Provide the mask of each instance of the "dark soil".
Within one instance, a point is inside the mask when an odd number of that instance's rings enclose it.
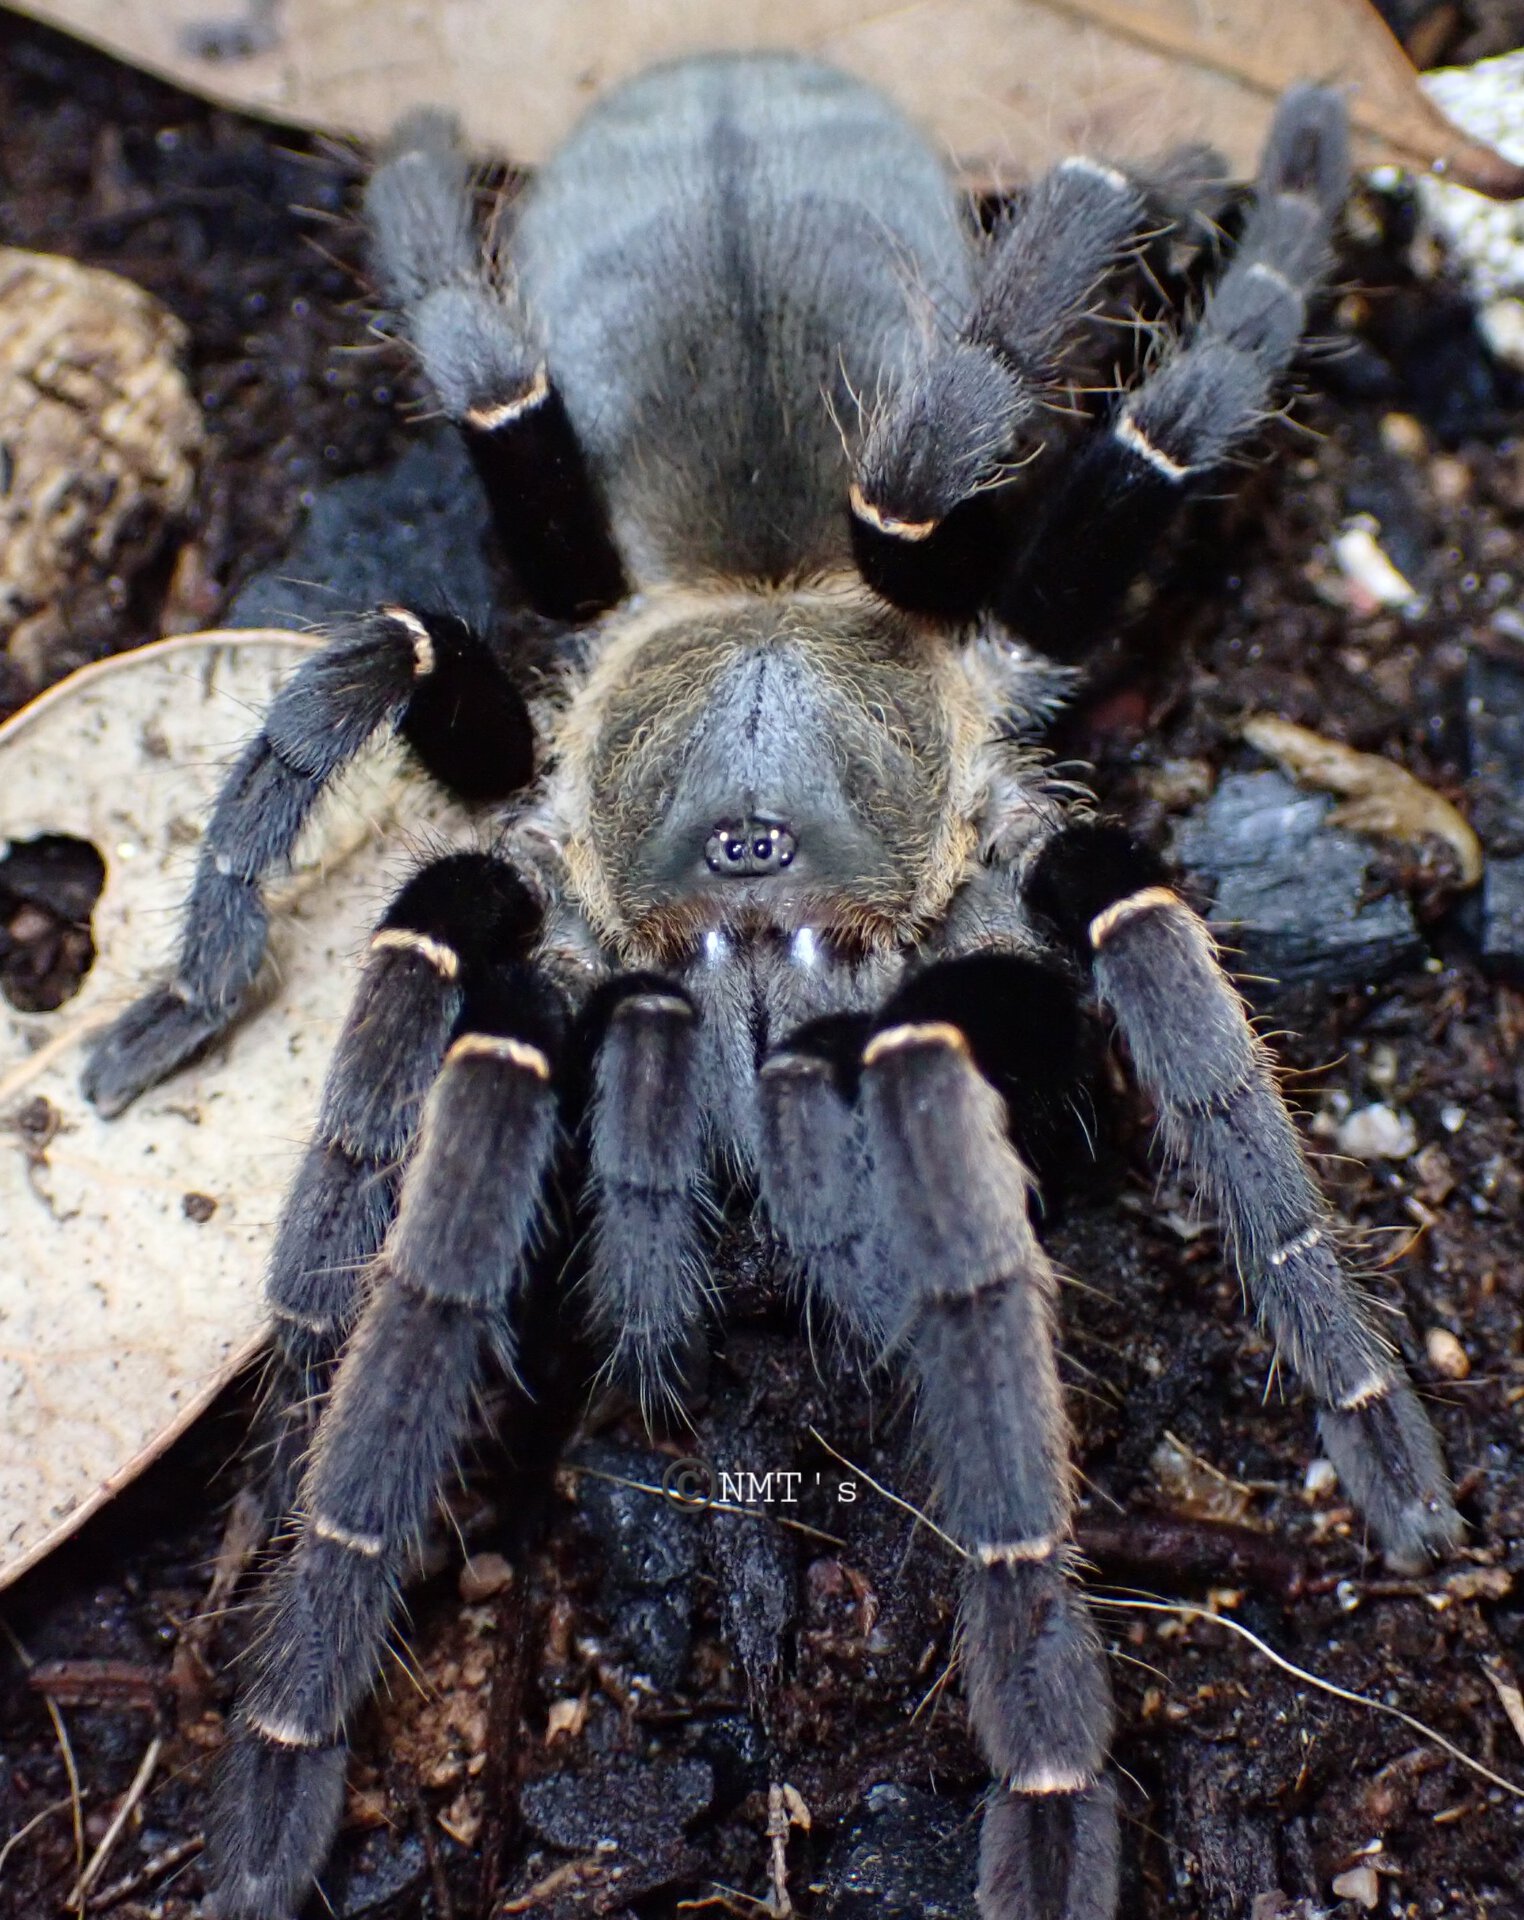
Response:
[[[1524,1920],[1524,1795],[1492,1785],[1410,1726],[1278,1669],[1225,1624],[1235,1622],[1335,1685],[1414,1716],[1495,1772],[1524,1784],[1524,1739],[1497,1690],[1524,1681],[1524,1003],[1506,954],[1480,966],[1477,919],[1440,858],[1387,849],[1378,881],[1412,898],[1430,958],[1379,988],[1308,993],[1275,1007],[1276,1043],[1304,1109],[1325,1116],[1383,1101],[1412,1118],[1420,1150],[1398,1162],[1325,1159],[1327,1189],[1373,1250],[1373,1282],[1440,1428],[1471,1534],[1453,1561],[1420,1578],[1387,1573],[1336,1491],[1306,1477],[1317,1447],[1303,1402],[1264,1393],[1269,1360],[1209,1233],[1149,1167],[1147,1117],[1126,1101],[1103,1104],[1102,1150],[1050,1232],[1066,1272],[1065,1345],[1084,1481],[1084,1541],[1118,1694],[1128,1916],[1308,1920],[1373,1867],[1380,1913]],[[412,1601],[418,1690],[400,1675],[361,1728],[331,1901],[344,1916],[756,1913],[769,1894],[769,1784],[789,1783],[788,1894],[803,1914],[966,1914],[981,1776],[950,1675],[957,1568],[941,1541],[869,1482],[923,1507],[928,1494],[902,1394],[810,1353],[777,1285],[770,1249],[737,1224],[722,1249],[730,1328],[695,1392],[697,1434],[656,1452],[629,1410],[609,1405],[553,1473],[583,1357],[541,1332],[535,1408],[506,1393],[453,1515],[474,1559],[443,1533]],[[1161,589],[1060,731],[1059,751],[1092,762],[1100,795],[1158,842],[1222,771],[1260,764],[1236,735],[1242,714],[1268,710],[1399,761],[1487,824],[1467,706],[1468,659],[1517,655],[1524,460],[1519,383],[1485,360],[1459,296],[1413,284],[1401,265],[1401,208],[1367,218],[1325,327],[1342,349],[1311,360],[1296,420],[1232,500],[1206,507]],[[200,104],[28,24],[0,19],[0,238],[114,268],[150,288],[184,319],[211,444],[177,614],[211,625],[237,588],[286,551],[304,504],[329,476],[370,470],[409,442],[390,391],[400,369],[364,346],[348,158]],[[204,1787],[230,1701],[243,1615],[203,1617],[254,1397],[242,1387],[83,1533],[5,1595],[0,1708],[0,1833],[24,1834],[0,1863],[0,1912],[62,1913],[77,1864],[69,1766],[90,1852],[156,1735],[164,1741],[151,1783],[87,1901],[88,1911],[179,1920],[195,1909]],[[1418,619],[1341,606],[1329,537],[1362,510],[1428,604]],[[741,1515],[681,1508],[657,1491],[678,1453],[774,1481]],[[121,627],[79,634],[59,669],[156,633],[169,582],[134,589]],[[1469,32],[1497,37],[1499,8],[1448,9]],[[1128,1611],[1143,1594],[1222,1614]]]

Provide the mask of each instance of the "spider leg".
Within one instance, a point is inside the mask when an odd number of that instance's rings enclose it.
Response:
[[[480,476],[505,550],[530,604],[554,618],[586,619],[617,603],[627,590],[603,499],[546,363],[544,347],[510,284],[491,270],[476,232],[468,161],[452,118],[426,111],[404,120],[366,190],[365,211],[374,236],[373,265],[383,295],[399,316],[447,415],[460,430]]]
[[[895,1306],[895,1290],[885,1283],[882,1250],[878,1247],[863,1117],[857,1100],[861,1055],[871,1028],[865,1016],[833,1015],[802,1028],[762,1064],[759,1075],[761,1146],[757,1169],[759,1198],[816,1296],[841,1318],[866,1351],[880,1353],[887,1349]]]
[[[704,1107],[697,1072],[698,1012],[682,989],[656,976],[626,975],[613,982],[592,1004],[588,1027],[595,1053],[589,1141],[590,1197],[595,1214],[589,1281],[593,1319],[611,1345],[613,1367],[633,1371],[644,1403],[672,1386],[704,1296],[705,1262],[698,1228],[704,1185]]]
[[[1058,378],[1066,347],[1104,277],[1144,224],[1145,194],[1128,176],[1095,161],[1075,156],[1041,178],[1008,215],[985,255],[974,304],[955,337],[934,342],[924,361],[874,414],[854,462],[850,501],[854,555],[865,580],[888,598],[917,612],[970,613],[981,595],[969,582],[990,578],[995,529],[978,507],[999,481]]]
[[[479,636],[457,619],[387,607],[337,629],[325,647],[301,665],[273,699],[260,731],[238,758],[222,787],[204,835],[185,912],[174,979],[129,1006],[95,1043],[83,1074],[84,1093],[103,1114],[115,1115],[224,1031],[230,1025],[264,958],[268,922],[260,884],[270,870],[288,858],[323,789],[379,731],[397,727],[430,771],[473,798],[499,797],[528,780],[533,768],[533,737],[523,703]]]
[[[862,1154],[857,1152],[843,1090],[816,1033],[791,1043],[764,1068],[764,1161],[782,1155],[763,1178],[779,1228],[813,1230],[835,1260],[816,1279],[844,1274],[860,1288],[846,1310],[862,1326],[878,1325],[918,1378],[923,1426],[948,1527],[966,1553],[963,1660],[971,1720],[1000,1785],[987,1808],[981,1852],[980,1906],[991,1920],[1108,1920],[1115,1906],[1118,1839],[1114,1791],[1102,1772],[1112,1724],[1110,1691],[1097,1638],[1067,1565],[1072,1518],[1068,1434],[1052,1346],[1053,1273],[1030,1225],[1028,1172],[1008,1139],[1003,1103],[976,1066],[966,1035],[948,1019],[902,1020],[893,1001],[860,1054],[857,1098]],[[833,1211],[871,1252],[871,1261],[836,1251],[850,1235],[826,1236]],[[803,1173],[814,1148],[807,1190],[789,1193],[790,1177]]]
[[[224,1920],[280,1920],[299,1906],[331,1843],[341,1798],[345,1725],[374,1682],[393,1617],[399,1576],[466,1427],[485,1345],[511,1357],[510,1306],[531,1239],[559,1132],[551,1066],[564,1016],[559,995],[542,975],[509,963],[468,991],[466,1013],[427,1102],[394,1225],[374,1269],[370,1297],[340,1366],[304,1481],[298,1541],[275,1575],[222,1779],[208,1849],[212,1910]]]
[[[1408,1563],[1457,1543],[1461,1530],[1433,1430],[1402,1370],[1339,1258],[1326,1205],[1313,1182],[1267,1055],[1219,961],[1204,922],[1162,883],[1161,868],[1119,829],[1081,822],[1052,837],[1039,853],[1025,880],[1026,898],[1089,969],[1131,1052],[1139,1079],[1158,1103],[1164,1137],[1172,1153],[1191,1171],[1216,1211],[1250,1296],[1276,1347],[1306,1380],[1319,1404],[1319,1433],[1341,1478],[1392,1557]]]
[[[541,924],[540,906],[512,868],[486,853],[449,854],[425,867],[396,896],[371,941],[361,984],[338,1041],[322,1094],[315,1132],[282,1209],[266,1279],[266,1297],[273,1315],[276,1369],[271,1400],[275,1439],[267,1502],[272,1517],[288,1512],[297,1471],[306,1454],[334,1362],[361,1305],[362,1277],[379,1249],[394,1217],[404,1160],[410,1151],[425,1098],[437,1076],[471,987],[490,977],[505,955],[522,961]]]
[[[1107,427],[1092,434],[1045,496],[991,605],[1001,620],[1058,659],[1076,659],[1104,636],[1129,587],[1181,505],[1262,422],[1303,333],[1308,296],[1328,273],[1332,227],[1346,195],[1349,171],[1347,123],[1342,99],[1330,90],[1302,86],[1284,94],[1273,122],[1242,241],[1193,328],[1123,402]]]

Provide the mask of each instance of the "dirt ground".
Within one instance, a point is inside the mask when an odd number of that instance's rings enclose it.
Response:
[[[1118,1696],[1128,1917],[1305,1920],[1320,1912],[1524,1920],[1524,956],[1478,958],[1487,931],[1440,858],[1388,847],[1376,883],[1412,901],[1427,955],[1378,986],[1308,991],[1268,1009],[1315,1146],[1351,1111],[1381,1103],[1412,1124],[1412,1150],[1395,1159],[1322,1158],[1327,1191],[1370,1248],[1373,1282],[1441,1432],[1470,1532],[1461,1552],[1423,1577],[1388,1573],[1324,1473],[1301,1398],[1266,1390],[1268,1362],[1210,1232],[1152,1167],[1137,1101],[1102,1100],[1099,1157],[1077,1178],[1049,1234],[1065,1272],[1065,1361],[1084,1477],[1083,1541]],[[738,1218],[720,1250],[730,1324],[695,1395],[697,1433],[654,1444],[619,1402],[576,1424],[585,1356],[546,1307],[528,1342],[535,1403],[505,1391],[412,1597],[411,1681],[400,1666],[360,1730],[331,1910],[376,1918],[786,1911],[812,1915],[967,1914],[982,1768],[964,1733],[953,1664],[955,1562],[910,1510],[929,1501],[904,1395],[806,1347],[764,1240]],[[1098,792],[1157,841],[1228,772],[1263,765],[1237,735],[1244,713],[1268,710],[1400,763],[1466,808],[1499,858],[1523,852],[1524,767],[1480,769],[1474,662],[1524,679],[1520,544],[1524,520],[1523,384],[1486,360],[1457,295],[1414,282],[1403,264],[1404,210],[1386,205],[1359,218],[1296,413],[1232,500],[1207,505],[1148,608],[1058,731],[1056,750],[1091,763]],[[315,489],[401,452],[413,431],[395,409],[399,365],[365,344],[350,157],[205,107],[30,25],[0,17],[0,240],[109,267],[155,292],[190,328],[189,370],[210,434],[186,560],[125,586],[112,622],[71,632],[57,671],[180,624],[211,625],[239,587],[282,555]],[[254,1398],[242,1385],[111,1509],[0,1600],[0,1914],[58,1914],[155,1741],[153,1772],[82,1909],[129,1920],[194,1912],[204,1788],[230,1701],[245,1615],[207,1602]],[[1425,601],[1416,615],[1352,605],[1329,542],[1360,511]],[[774,1483],[733,1488],[745,1513],[683,1508],[660,1492],[681,1453]],[[1497,51],[1512,29],[1507,9],[1453,7],[1447,52]],[[1272,1663],[1235,1625],[1337,1689]]]

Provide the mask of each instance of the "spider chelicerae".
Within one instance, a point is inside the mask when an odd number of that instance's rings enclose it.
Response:
[[[340,627],[280,692],[220,794],[199,857],[174,978],[122,1014],[88,1064],[90,1098],[110,1114],[228,1028],[262,965],[262,879],[285,858],[324,787],[376,733],[396,729],[430,775],[495,819],[493,847],[436,857],[406,882],[375,933],[268,1271],[295,1536],[276,1571],[221,1785],[208,1858],[215,1911],[231,1920],[291,1913],[325,1859],[341,1806],[346,1726],[375,1681],[406,1560],[466,1429],[483,1367],[506,1359],[547,1186],[566,1157],[586,1171],[586,1303],[611,1362],[649,1397],[677,1392],[706,1308],[705,1217],[719,1188],[753,1190],[812,1297],[915,1382],[944,1525],[965,1550],[963,1664],[970,1718],[992,1770],[976,1897],[989,1920],[1102,1920],[1116,1909],[1118,1841],[1107,1673],[1071,1561],[1072,1469],[1054,1352],[1053,1274],[1029,1218],[1041,1132],[1079,1073],[1079,1005],[1093,994],[1114,1018],[1174,1155],[1214,1206],[1259,1316],[1316,1401],[1323,1446],[1386,1548],[1409,1559],[1453,1542],[1459,1526],[1431,1428],[1346,1270],[1269,1065],[1203,927],[1150,854],[1043,771],[1041,731],[1182,502],[1256,429],[1298,344],[1348,178],[1342,104],[1311,87],[1281,101],[1237,248],[1195,317],[1095,419],[1063,414],[1112,287],[1188,203],[1186,164],[1148,180],[1083,157],[1061,163],[981,230],[937,154],[885,99],[803,57],[693,59],[647,73],[597,106],[524,194],[496,251],[478,238],[469,168],[448,120],[424,113],[403,125],[367,193],[378,284],[475,461],[523,599],[491,634],[429,609],[389,606]]]

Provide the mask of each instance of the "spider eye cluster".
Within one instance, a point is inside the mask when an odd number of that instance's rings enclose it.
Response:
[[[714,873],[750,877],[786,870],[793,862],[797,849],[797,837],[786,824],[750,817],[717,822],[706,842],[705,855],[708,866]]]

